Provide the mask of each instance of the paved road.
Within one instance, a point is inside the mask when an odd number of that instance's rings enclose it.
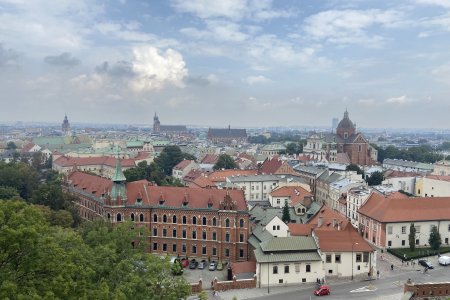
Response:
[[[419,283],[428,282],[437,282],[450,281],[450,267],[446,267],[436,266],[436,269],[427,271],[429,273],[424,274],[422,269],[417,268],[413,270],[399,274],[390,274],[385,278],[381,278],[380,280],[352,282],[332,284],[330,284],[331,291],[331,295],[325,298],[330,300],[337,299],[399,299],[399,297],[403,292],[403,286],[407,279],[410,278],[415,282]],[[310,298],[314,299],[313,290],[311,289],[292,291],[285,293],[257,297],[252,299],[279,300],[277,299],[290,300],[309,300]],[[370,291],[360,291],[369,286],[370,284],[374,289]]]

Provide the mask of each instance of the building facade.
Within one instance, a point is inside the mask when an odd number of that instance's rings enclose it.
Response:
[[[199,189],[155,186],[145,180],[126,183],[123,174],[120,169],[120,163],[117,163],[116,172],[111,180],[75,171],[69,174],[63,188],[73,194],[79,196],[79,200],[76,204],[81,217],[87,220],[102,218],[113,223],[120,223],[128,220],[136,223],[136,228],[143,228],[147,233],[148,251],[160,255],[168,255],[228,262],[246,261],[248,257],[248,248],[247,243],[249,231],[249,221],[247,208],[242,191],[235,190]]]

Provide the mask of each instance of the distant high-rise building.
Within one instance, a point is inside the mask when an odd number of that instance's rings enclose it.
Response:
[[[62,129],[63,135],[69,136],[71,134],[70,125],[69,121],[68,120],[67,115],[65,115],[62,125]]]
[[[333,134],[335,132],[339,122],[339,119],[335,117],[335,118],[332,119],[332,130]]]

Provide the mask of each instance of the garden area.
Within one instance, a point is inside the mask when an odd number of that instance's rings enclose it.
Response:
[[[441,247],[437,250],[434,250],[430,247],[425,247],[415,248],[412,252],[410,248],[397,248],[387,249],[388,252],[396,256],[401,259],[407,260],[416,259],[424,257],[432,256],[445,253],[450,252],[450,246],[448,247]]]

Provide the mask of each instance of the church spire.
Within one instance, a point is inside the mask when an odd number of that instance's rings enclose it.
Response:
[[[126,181],[126,179],[123,173],[121,167],[120,160],[118,157],[116,160],[116,167],[115,174],[112,179],[113,182],[122,182]]]

